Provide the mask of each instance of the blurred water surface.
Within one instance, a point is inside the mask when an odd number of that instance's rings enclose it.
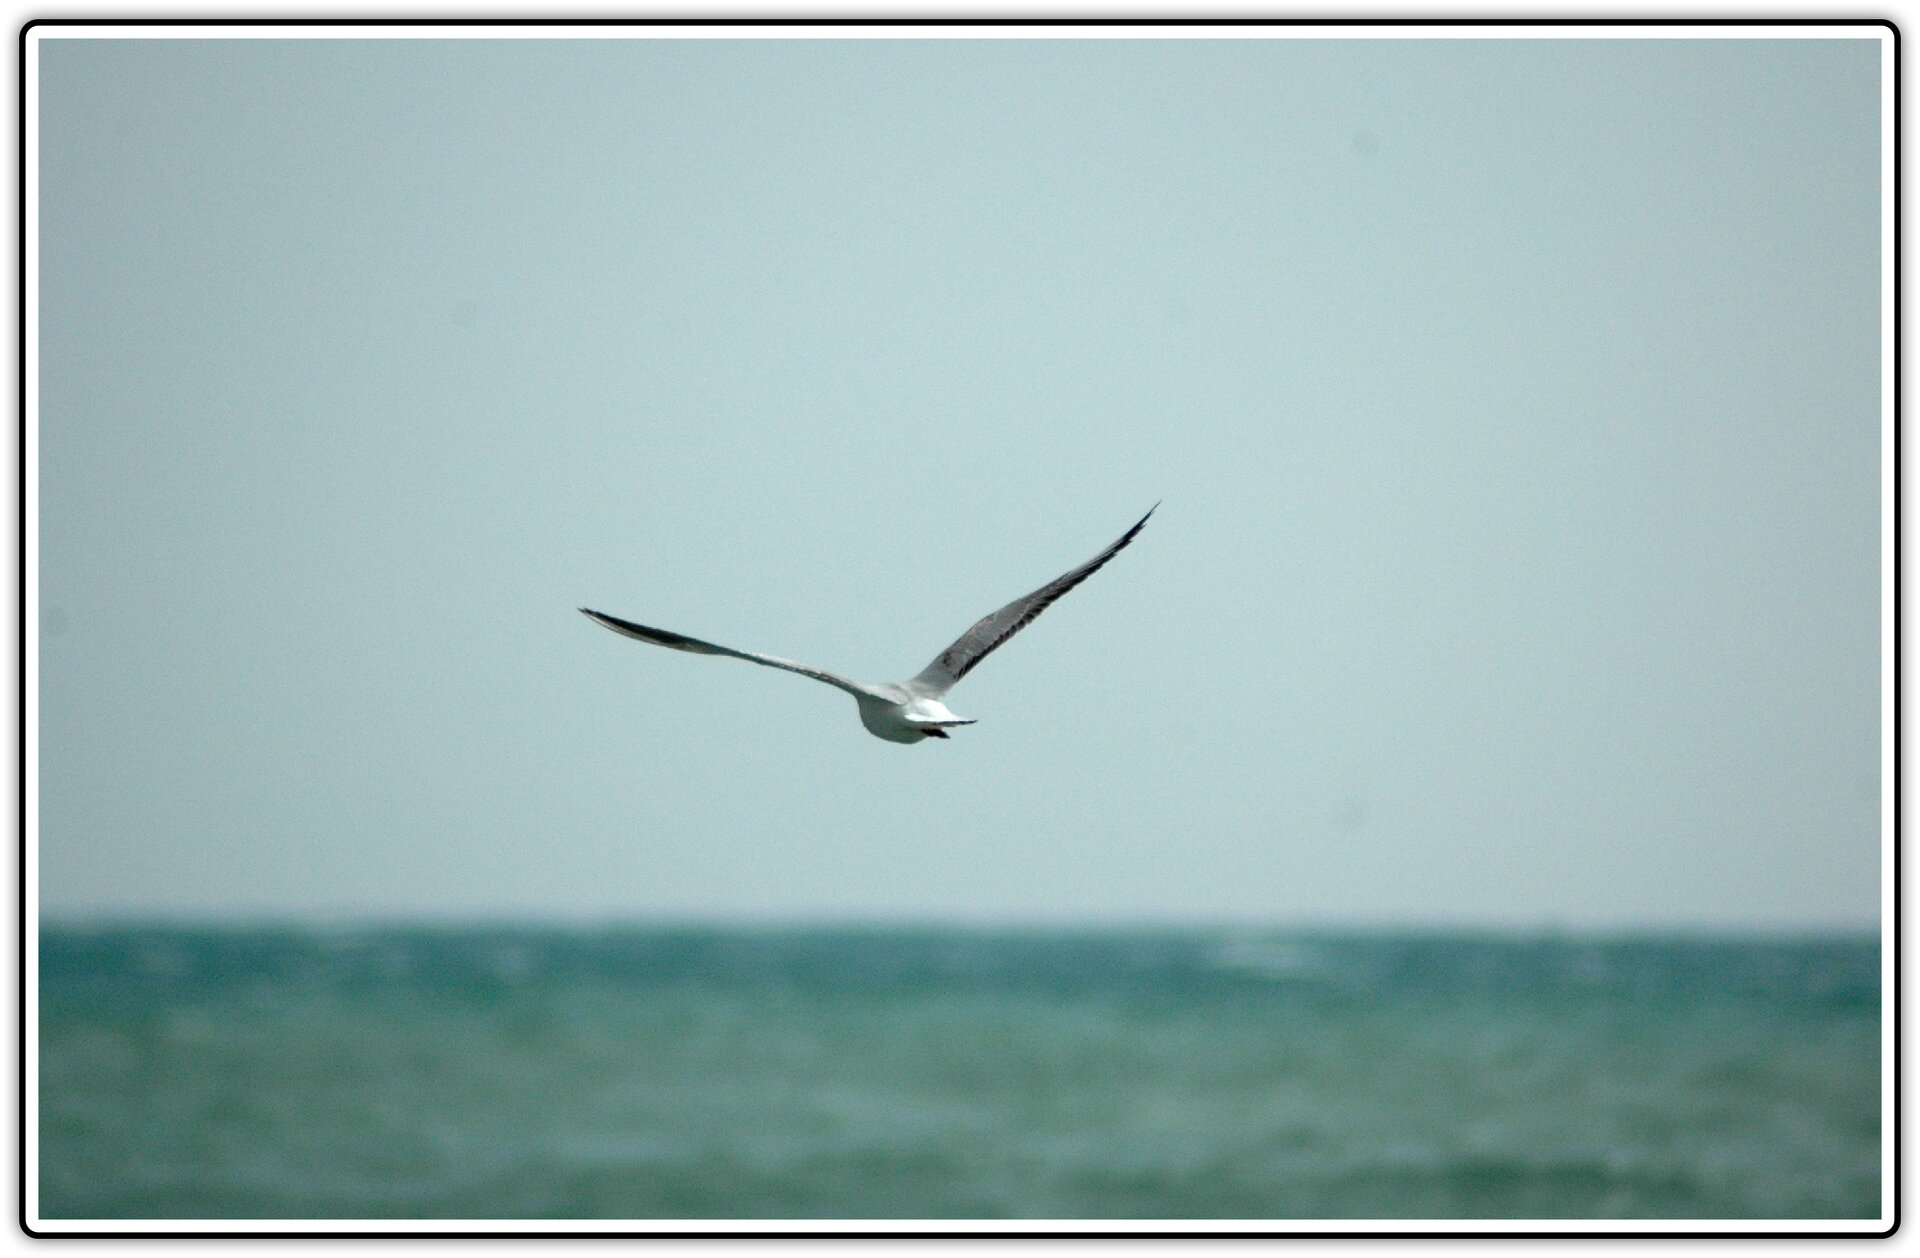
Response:
[[[942,930],[514,929],[238,930],[127,927],[41,931],[40,1204],[43,1218],[945,1218],[1872,1217],[1880,1213],[1880,953],[1873,938],[1778,941],[1163,932],[1038,932]]]

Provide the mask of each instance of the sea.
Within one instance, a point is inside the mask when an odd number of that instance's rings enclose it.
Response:
[[[1215,1220],[1414,1219],[1874,1219],[1882,1211],[1881,946],[1875,937],[1751,939],[1175,930],[613,927],[212,928],[119,925],[46,927],[39,933],[38,1212],[41,1219]]]

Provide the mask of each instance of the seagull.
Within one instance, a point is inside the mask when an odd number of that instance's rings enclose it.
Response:
[[[908,745],[928,738],[949,739],[947,729],[976,723],[975,719],[958,717],[945,706],[942,697],[986,656],[1035,619],[1055,601],[1099,569],[1136,538],[1159,503],[1099,555],[976,622],[916,676],[904,682],[863,684],[823,669],[769,655],[730,648],[639,624],[584,607],[578,610],[597,623],[617,633],[644,642],[698,654],[723,655],[793,672],[834,686],[854,696],[863,726],[878,738]]]

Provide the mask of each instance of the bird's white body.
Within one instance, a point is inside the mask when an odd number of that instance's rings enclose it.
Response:
[[[973,719],[957,717],[939,699],[916,695],[905,686],[883,685],[869,687],[870,693],[856,696],[862,724],[870,732],[887,741],[911,744],[929,737],[946,737],[942,729],[975,723]],[[898,697],[888,697],[888,691],[898,692]]]
[[[983,658],[1044,611],[1052,602],[1090,575],[1131,542],[1152,514],[1152,509],[1124,535],[1095,558],[977,622],[920,673],[906,682],[866,684],[815,667],[759,653],[734,649],[639,624],[581,607],[582,613],[612,631],[649,643],[694,653],[725,655],[808,676],[846,691],[856,699],[863,726],[877,738],[908,745],[928,738],[947,739],[947,729],[976,723],[949,711],[942,696]]]

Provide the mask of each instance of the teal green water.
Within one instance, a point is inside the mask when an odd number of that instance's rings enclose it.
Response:
[[[1874,1218],[1880,1211],[1879,947],[1874,940],[1759,942],[1162,933],[634,930],[382,930],[357,932],[44,930],[41,941],[41,1217],[858,1218]]]

